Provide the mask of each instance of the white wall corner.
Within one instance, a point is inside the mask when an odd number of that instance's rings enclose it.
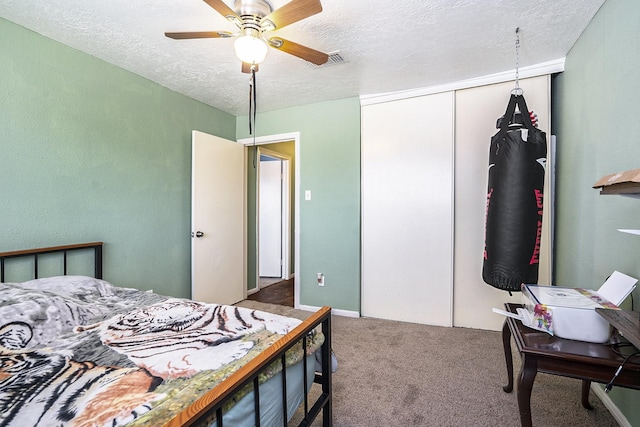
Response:
[[[631,423],[627,419],[624,415],[615,404],[601,386],[595,383],[591,383],[591,389],[594,393],[601,401],[621,427],[632,427]]]

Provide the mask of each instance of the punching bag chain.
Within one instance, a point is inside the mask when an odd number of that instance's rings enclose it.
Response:
[[[519,27],[517,27],[515,31],[516,35],[515,46],[515,87],[512,93],[516,95],[522,95],[523,92],[519,85],[519,52],[520,48],[519,31]]]

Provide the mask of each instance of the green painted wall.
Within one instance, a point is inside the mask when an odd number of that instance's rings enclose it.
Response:
[[[190,217],[191,131],[195,129],[235,140],[235,117],[172,91],[148,80],[56,42],[0,18],[0,178],[0,198],[2,225],[0,229],[0,251],[99,240],[105,241],[105,279],[119,285],[155,290],[160,293],[182,297],[190,296]]]
[[[122,286],[133,286],[183,298],[190,296],[190,218],[191,130],[195,129],[233,140],[248,136],[247,118],[237,118],[174,92],[148,80],[56,42],[0,18],[0,136],[0,202],[3,206],[0,251],[96,240],[105,241],[105,279]],[[301,303],[311,305],[328,305],[348,310],[359,311],[360,293],[359,181],[360,127],[358,98],[354,98],[261,114],[258,118],[262,135],[300,130],[302,156],[307,156],[302,169],[302,189],[312,189],[314,199],[301,205]],[[323,289],[314,284],[317,271],[325,273],[327,284]],[[24,280],[21,276],[6,280]]]
[[[640,144],[635,125],[640,115],[640,80],[637,73],[640,66],[640,3],[636,0],[607,0],[567,56],[565,71],[555,79],[553,90],[553,115],[554,132],[557,136],[557,187],[556,260],[555,283],[562,286],[578,286],[598,288],[614,269],[640,279],[640,237],[616,232],[617,228],[640,228],[640,200],[621,196],[601,196],[591,186],[603,175],[640,167]],[[640,426],[640,392],[615,388],[609,395],[633,426]],[[640,310],[640,288],[634,292],[635,310]]]
[[[296,276],[300,281],[300,304],[314,306],[329,305],[336,309],[360,311],[360,106],[358,97],[257,114],[256,126],[259,136],[263,136],[300,131],[300,152],[295,154],[300,170],[300,271],[296,271]],[[237,135],[239,139],[248,137],[248,117],[239,117],[237,123]],[[326,286],[318,287],[316,278],[318,272],[325,273]],[[311,190],[311,200],[305,201],[304,190]]]

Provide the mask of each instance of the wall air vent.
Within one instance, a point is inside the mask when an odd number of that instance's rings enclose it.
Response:
[[[316,69],[325,68],[331,66],[343,64],[349,62],[344,57],[339,51],[337,51],[328,53],[329,57],[328,61],[324,64],[320,65],[316,65],[310,62],[306,62],[312,69]]]

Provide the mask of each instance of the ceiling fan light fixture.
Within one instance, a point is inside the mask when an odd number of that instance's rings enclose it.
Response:
[[[264,61],[268,51],[268,46],[265,40],[251,32],[244,33],[244,35],[237,37],[234,43],[234,48],[236,56],[243,62],[250,64],[258,64]]]
[[[316,14],[322,12],[321,0],[290,0],[275,10],[271,4],[274,0],[234,0],[233,10],[228,4],[233,0],[203,0],[214,10],[237,26],[241,30],[237,33],[231,33],[227,31],[209,31],[165,32],[165,36],[176,40],[206,38],[220,38],[235,37],[234,50],[236,55],[242,62],[242,70],[245,74],[250,71],[257,71],[257,65],[263,61],[271,47],[316,65],[325,64],[329,58],[327,54],[279,37],[270,37],[266,35],[272,31],[278,30]]]

